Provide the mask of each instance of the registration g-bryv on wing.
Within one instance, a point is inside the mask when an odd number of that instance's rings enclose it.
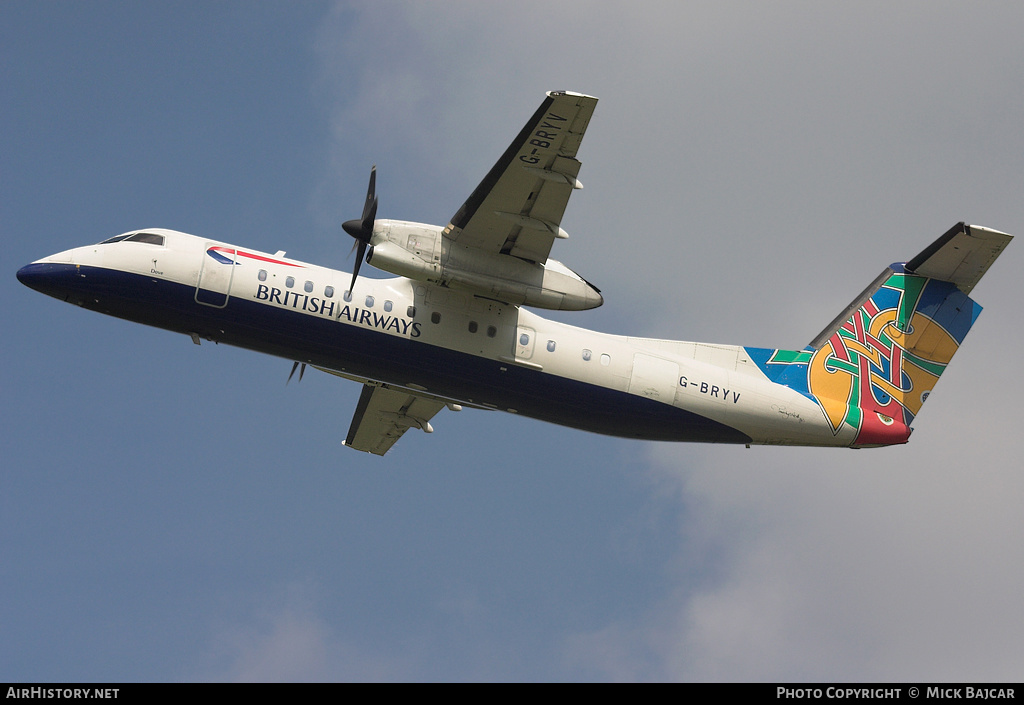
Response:
[[[603,304],[598,288],[550,255],[555,240],[569,237],[560,225],[571,193],[581,187],[577,154],[598,99],[572,92],[551,92],[446,226],[378,219],[374,170],[361,217],[343,224],[359,248],[353,272],[347,273],[236,245],[160,228],[137,230],[41,259],[20,269],[17,276],[26,286],[85,308],[188,335],[197,344],[207,339],[289,359],[301,375],[308,365],[364,385],[344,445],[382,456],[410,427],[432,433],[431,419],[445,407],[499,410],[598,433],[641,439],[749,444],[867,447],[907,443],[915,418],[982,309],[969,295],[1012,236],[960,222],[907,262],[890,265],[804,348],[787,350],[639,338],[602,333],[548,320],[534,310],[585,310]],[[380,280],[357,277],[363,261],[396,276]]]

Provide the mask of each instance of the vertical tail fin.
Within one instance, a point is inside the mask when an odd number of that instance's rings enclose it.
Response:
[[[845,424],[858,429],[854,446],[886,445],[906,441],[910,433],[910,425],[980,313],[982,308],[967,295],[1012,238],[1004,233],[959,223],[906,265],[892,264],[832,325],[813,340],[809,347],[814,350],[808,365],[808,389],[821,406],[835,433]]]
[[[819,404],[835,435],[850,434],[853,448],[906,443],[911,432],[910,425],[982,310],[968,295],[1012,238],[1004,233],[959,223],[907,264],[892,264],[803,351],[774,351],[762,365],[771,378],[801,391]]]

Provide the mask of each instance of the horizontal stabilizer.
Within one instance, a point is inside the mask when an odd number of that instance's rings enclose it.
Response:
[[[951,282],[966,294],[970,292],[1010,241],[1012,236],[993,230],[960,222],[905,265],[907,270],[920,276]]]

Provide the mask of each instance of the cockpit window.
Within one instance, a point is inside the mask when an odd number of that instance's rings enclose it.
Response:
[[[165,243],[165,237],[154,233],[141,232],[137,233],[128,233],[109,238],[98,244],[108,244],[122,241],[133,242],[141,242],[163,246]]]
[[[160,245],[164,245],[165,240],[164,236],[152,233],[140,232],[129,237],[124,241],[129,242],[139,242]]]

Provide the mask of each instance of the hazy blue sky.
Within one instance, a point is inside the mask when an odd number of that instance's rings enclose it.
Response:
[[[603,289],[606,306],[560,319],[616,333],[765,346],[802,347],[890,262],[909,259],[959,220],[1024,234],[1024,6],[1017,2],[739,3],[246,2],[0,2],[0,207],[4,422],[0,429],[0,681],[393,679],[612,680],[1020,680],[1024,661],[1024,486],[1019,457],[1021,373],[1006,363],[1007,350],[1021,349],[1022,243],[1014,243],[974,292],[985,311],[919,418],[909,446],[867,451],[724,447],[643,443],[597,436],[498,413],[442,411],[430,436],[411,431],[383,460],[341,447],[360,387],[314,371],[285,387],[290,363],[78,310],[19,285],[13,273],[31,260],[135,228],[163,226],[346,269],[351,242],[339,225],[360,212],[369,167],[377,163],[380,217],[446,223],[550,89],[578,90],[601,98],[581,151],[583,189],[572,198],[554,255]]]

